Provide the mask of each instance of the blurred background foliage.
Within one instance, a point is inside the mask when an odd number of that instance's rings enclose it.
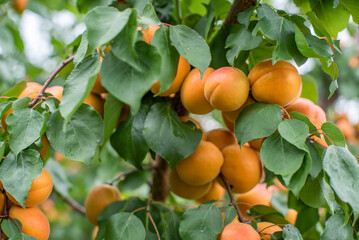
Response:
[[[110,0],[30,0],[25,11],[21,13],[15,10],[11,1],[0,0],[0,94],[12,87],[18,82],[23,80],[43,83],[60,62],[72,55],[79,43],[79,37],[85,29],[84,21],[84,14],[93,7],[100,5],[117,4]],[[74,211],[66,202],[66,196],[70,196],[82,205],[87,193],[93,186],[111,180],[118,174],[133,167],[120,159],[109,143],[101,152],[101,162],[96,162],[89,166],[76,162],[67,160],[53,153],[49,159],[46,166],[55,178],[55,190],[49,199],[41,207],[49,218],[51,226],[51,239],[90,239],[93,227],[84,216]],[[353,153],[357,154],[359,123],[359,31],[351,21],[347,28],[340,33],[338,37],[341,41],[342,54],[336,53],[336,60],[339,70],[339,89],[328,101],[330,78],[322,71],[320,63],[313,60],[309,61],[299,69],[303,76],[303,91],[302,96],[310,99],[324,108],[327,112],[328,120],[341,123],[343,129],[356,135],[349,141],[349,148]],[[154,0],[153,4],[161,21],[174,24],[180,19],[185,24],[195,29],[204,29],[200,26],[206,23],[206,19],[215,13],[216,24],[208,37],[209,41],[219,28],[231,5],[231,0],[184,0],[180,1]],[[124,197],[133,195],[143,197],[148,195],[149,187],[147,181],[150,173],[140,171],[128,176],[124,181],[118,183]],[[306,11],[307,6],[299,0],[266,0],[261,3],[268,3],[277,8],[292,12]],[[223,125],[219,112],[215,112],[207,116],[195,116],[207,131]],[[63,74],[58,76],[52,85],[62,85],[66,78],[66,70]],[[133,7],[149,0],[128,0],[127,3]],[[171,203],[178,203],[176,197],[172,196]],[[181,200],[181,204],[189,204]]]

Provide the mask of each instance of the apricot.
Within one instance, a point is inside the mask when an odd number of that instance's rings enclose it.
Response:
[[[189,73],[185,79],[181,88],[181,100],[184,107],[190,112],[196,114],[206,114],[210,112],[214,109],[210,103],[207,100],[204,95],[204,87],[206,79],[210,76],[210,74],[214,72],[214,68],[207,68],[201,80],[201,72],[196,68]]]
[[[93,93],[90,93],[87,97],[83,102],[84,103],[89,105],[93,107],[95,111],[97,111],[102,117],[104,113],[104,107],[105,101],[99,96]]]
[[[27,4],[29,0],[14,0],[13,2],[15,10],[20,13],[21,13],[26,9],[27,5]]]
[[[225,117],[224,112],[221,113],[223,122],[228,129],[232,132],[234,132],[235,124],[236,123],[232,122]]]
[[[158,95],[159,96],[165,97],[178,92],[185,78],[189,72],[190,70],[190,65],[187,61],[186,59],[181,56],[180,55],[177,71],[175,78],[169,88],[160,94],[158,94],[160,90],[161,85],[159,81],[155,82],[151,88],[151,92]]]
[[[285,217],[286,220],[293,225],[295,225],[298,213],[295,209],[289,209]]]
[[[56,151],[54,154],[54,159],[59,162],[66,160],[67,158],[60,153]]]
[[[342,118],[335,122],[336,126],[340,129],[343,134],[345,138],[346,139],[350,141],[355,140],[356,131],[354,126],[351,124],[347,118]]]
[[[50,226],[47,218],[39,209],[32,207],[23,209],[25,208],[14,206],[10,208],[9,215],[12,218],[18,219],[21,222],[22,226],[23,233],[34,237],[39,240],[46,240],[49,238],[50,230]]]
[[[247,210],[256,205],[261,205],[270,206],[272,194],[272,189],[274,188],[267,188],[265,183],[261,184],[258,184],[251,190],[245,193],[237,195],[236,200],[238,206],[241,212],[244,216],[247,216]]]
[[[259,152],[261,148],[262,144],[264,140],[263,138],[258,138],[260,139],[254,139],[250,141],[249,140],[249,145],[254,149]]]
[[[108,93],[108,91],[102,86],[100,73],[98,73],[95,83],[91,91],[92,92],[96,94],[100,95],[104,93]],[[108,53],[110,51],[111,47],[110,45],[106,47],[105,52],[106,53]],[[103,57],[100,57],[100,61],[102,64],[103,60]]]
[[[253,97],[256,101],[277,104],[281,106],[285,106],[291,103],[298,95],[300,91],[301,87],[301,78],[297,70],[293,65],[286,61],[281,60],[277,62],[273,65],[271,59],[267,59],[260,62],[253,67],[248,76],[251,87]]]
[[[177,173],[176,169],[174,169],[170,171],[169,178],[169,184],[171,191],[180,197],[193,200],[198,199],[202,197],[206,194],[208,193],[211,188],[212,184],[212,182],[207,183],[203,185],[195,186],[186,183],[181,180]]]
[[[101,213],[107,206],[113,202],[121,200],[121,196],[120,192],[117,188],[107,184],[101,184],[91,189],[86,198],[85,202],[86,216],[90,222],[94,225],[98,225],[97,219],[98,217]]]
[[[62,99],[63,91],[63,87],[59,86],[54,86],[47,88],[45,91],[45,93],[49,93],[61,100]]]
[[[260,236],[252,226],[248,224],[240,223],[234,222],[236,223],[231,223],[225,226],[221,234],[220,240],[261,240]]]
[[[233,186],[232,191],[236,193],[244,193],[250,190],[257,185],[261,177],[262,168],[261,163],[257,154],[255,150],[249,147],[245,146],[240,147],[237,143],[224,148],[222,151],[224,158],[224,162],[221,171],[224,176],[227,180],[229,184]]]
[[[240,112],[247,106],[251,104],[255,103],[255,102],[251,96],[248,96],[247,100],[245,102],[241,107],[236,110],[228,112],[223,112],[223,114],[227,120],[233,123],[235,123],[236,120]]]
[[[261,237],[261,239],[266,240],[271,240],[271,234],[272,236],[275,232],[282,231],[282,228],[277,225],[274,224],[269,222],[260,222],[258,223],[257,224],[257,230]]]
[[[159,26],[158,25],[154,25],[150,24],[146,29],[142,31],[143,37],[143,41],[144,41],[149,44],[151,44],[153,37],[157,29],[159,29]]]
[[[33,180],[26,200],[24,204],[27,207],[32,207],[37,205],[43,202],[48,198],[52,191],[53,185],[53,180],[50,173],[45,169],[43,167],[41,175]],[[9,199],[14,203],[19,206],[21,206],[19,202],[9,194],[8,195]]]
[[[200,198],[196,199],[197,202],[201,204],[202,204],[208,201],[213,200],[220,200],[224,197],[225,191],[225,190],[218,182],[214,180],[210,189],[205,195]]]
[[[245,74],[240,70],[236,68],[230,67],[223,67],[213,72],[205,81],[204,92],[206,98],[214,108],[223,111],[233,111],[239,108],[244,104],[248,97],[249,93],[249,83],[247,78]]]
[[[3,193],[1,191],[0,193],[0,214],[2,214],[4,210],[5,202],[5,198]],[[1,185],[0,190],[2,187]]]
[[[188,116],[182,116],[178,118],[183,122],[191,121],[192,122],[196,125],[196,127],[202,131],[202,136],[201,140],[205,140],[206,139],[206,135],[203,128],[202,127],[199,122],[192,118]]]
[[[233,133],[230,131],[223,129],[215,129],[206,133],[206,141],[208,141],[214,144],[220,150],[221,150],[227,146],[238,143]]]
[[[198,186],[203,185],[210,182],[216,178],[220,172],[221,168],[223,164],[223,157],[220,150],[216,147],[213,143],[205,141],[201,141],[197,148],[191,155],[184,159],[179,162],[176,166],[177,173],[181,180],[186,183],[194,186]]]
[[[97,227],[99,226],[95,226],[92,232],[91,237],[92,240],[95,240],[98,233],[99,228]]]

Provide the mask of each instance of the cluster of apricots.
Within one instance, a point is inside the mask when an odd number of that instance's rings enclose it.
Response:
[[[12,196],[9,193],[0,194],[0,211],[3,213],[5,209],[5,194],[7,195],[7,202],[6,207],[10,218],[17,219],[21,222],[22,228],[22,232],[26,234],[34,237],[40,240],[48,240],[50,232],[50,227],[49,222],[47,218],[42,211],[38,209],[38,205],[45,201],[48,198],[52,191],[53,186],[53,182],[52,178],[50,174],[47,170],[43,168],[40,176],[34,179],[33,181],[26,200],[24,204],[26,208],[23,208],[17,200]],[[2,190],[3,186],[0,181],[0,187]],[[7,238],[3,234],[2,239]]]

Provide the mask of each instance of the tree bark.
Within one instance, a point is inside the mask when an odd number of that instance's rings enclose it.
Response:
[[[164,202],[166,201],[170,191],[169,186],[169,166],[167,162],[160,156],[157,153],[154,165],[155,166],[153,172],[153,181],[151,190],[152,198],[153,200],[158,201]]]
[[[243,12],[244,11],[252,6],[255,6],[257,2],[257,0],[234,0],[234,1],[223,24],[224,27],[227,27],[232,24],[237,23],[237,16],[239,12]]]

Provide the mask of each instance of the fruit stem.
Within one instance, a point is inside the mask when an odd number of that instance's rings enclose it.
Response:
[[[288,119],[292,119],[292,118],[288,112],[284,107],[280,106],[280,107],[285,114],[286,115],[288,116]]]
[[[317,135],[322,135],[328,139],[333,146],[334,144],[332,140],[331,140],[329,136],[322,132],[317,132],[319,133],[314,133],[308,136],[311,137]]]
[[[234,198],[231,188],[227,180],[221,172],[219,175],[219,176],[223,182],[230,198],[231,202],[231,203],[234,207],[236,211],[238,216],[239,222],[245,222],[245,220],[240,211],[236,201]]]
[[[234,1],[223,24],[223,27],[228,27],[228,26],[237,22],[237,16],[239,12],[242,12],[251,7],[251,6],[255,6],[257,2],[257,0],[234,0]]]
[[[73,55],[61,63],[58,68],[54,71],[46,81],[43,86],[38,95],[34,100],[30,102],[28,106],[29,108],[33,108],[35,106],[39,99],[40,98],[44,96],[44,93],[46,89],[52,81],[63,68],[68,64],[74,60],[75,55]]]

